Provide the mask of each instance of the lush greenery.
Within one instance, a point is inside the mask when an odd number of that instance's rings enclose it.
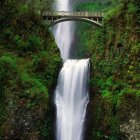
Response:
[[[76,22],[76,32],[78,39],[79,37],[79,42],[76,43],[76,47],[75,45],[77,51],[75,51],[75,57],[79,58],[88,57],[88,56],[90,57],[89,53],[92,51],[93,45],[93,41],[96,41],[92,38],[94,38],[94,35],[98,34],[99,30],[96,29],[98,28],[93,26],[89,23],[84,22],[80,23],[82,22]],[[79,5],[76,5],[75,10],[77,11],[81,11],[98,12],[104,12],[104,13],[116,5],[116,3],[109,1],[100,2],[96,1],[98,2],[89,2],[83,3]],[[82,35],[81,33],[82,31]],[[94,32],[91,32],[92,31]]]
[[[57,48],[47,23],[42,20],[41,15],[44,10],[51,10],[53,1],[47,0],[37,1],[39,0],[0,0],[0,19],[0,93],[0,139],[19,139],[24,140],[29,139],[47,139],[51,140],[53,135],[53,108],[52,95],[56,82],[61,61],[58,48]],[[95,3],[91,2],[78,5],[74,8],[78,11],[102,11],[107,13],[104,19],[104,26],[100,28],[95,27],[87,23],[77,23],[76,33],[79,38],[79,42],[76,47],[77,51],[74,55],[78,58],[90,57],[91,65],[90,88],[90,101],[87,116],[87,127],[89,126],[85,134],[87,134],[86,139],[89,140],[111,140],[126,139],[127,132],[123,133],[119,127],[128,122],[131,118],[140,120],[139,114],[140,102],[140,60],[139,56],[140,52],[140,40],[139,36],[140,30],[140,5],[139,0],[111,0],[104,0],[103,3]]]
[[[6,0],[1,2],[0,15],[0,26],[1,24],[0,33],[1,31],[0,38],[0,127],[0,139],[35,139],[39,137],[42,138],[46,137],[47,139],[51,139],[50,136],[52,132],[51,128],[52,124],[50,122],[50,112],[49,101],[51,101],[53,90],[57,80],[58,71],[61,64],[61,60],[59,55],[59,51],[55,43],[51,33],[48,26],[37,13],[38,13],[38,9],[30,6],[27,0],[22,3],[15,1]],[[36,5],[35,1],[31,1]]]
[[[119,140],[122,135],[119,126],[123,121],[128,118],[134,110],[138,117],[138,110],[133,108],[139,107],[140,95],[140,65],[139,61],[140,47],[140,41],[139,37],[140,27],[140,6],[138,0],[126,1],[115,1],[115,4],[112,3],[109,7],[108,3],[103,10],[101,11],[107,11],[104,20],[104,27],[100,29],[91,25],[86,23],[78,24],[78,34],[82,45],[77,46],[79,51],[80,57],[91,57],[91,77],[90,81],[91,93],[91,99],[93,96],[93,102],[97,103],[91,103],[91,112],[93,115],[89,118],[93,120],[93,129],[91,133],[92,137],[89,139],[106,139]],[[100,10],[100,7],[91,3],[87,4],[78,5],[77,10],[85,10],[96,11]],[[133,101],[130,102],[129,98],[132,98]],[[128,116],[128,110],[130,111]],[[115,7],[112,5],[116,5]]]

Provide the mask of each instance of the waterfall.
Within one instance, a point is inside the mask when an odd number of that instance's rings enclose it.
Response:
[[[57,108],[57,140],[82,140],[82,136],[84,120],[86,112],[86,108],[88,101],[88,75],[88,70],[89,60],[87,59],[83,59],[81,60],[66,60],[60,72],[58,83],[56,90],[56,96],[55,101]]]
[[[89,59],[74,60],[68,58],[71,58],[70,53],[72,45],[74,33],[74,22],[66,22],[62,23],[59,23],[54,29],[54,35],[58,46],[60,50],[62,59],[65,60],[63,64],[63,66],[60,72],[58,82],[55,93],[55,97],[56,111],[57,112],[56,119],[56,140],[81,140],[83,139],[84,119],[85,121],[86,108],[88,101],[88,90],[89,68]],[[57,11],[72,11],[72,7],[70,7],[72,1],[68,0],[57,0],[57,4],[56,2],[57,7]]]
[[[74,31],[75,25],[74,27],[74,22],[70,21],[66,21],[68,22],[60,23],[54,28],[54,33],[56,41],[61,53],[61,58],[62,56],[63,60],[68,60],[66,59],[70,58],[70,49],[73,41]],[[72,7],[69,5],[71,5],[70,0],[57,0],[56,6],[57,4],[56,10],[59,11],[72,11]]]

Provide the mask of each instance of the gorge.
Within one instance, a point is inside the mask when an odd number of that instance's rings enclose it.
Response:
[[[103,11],[105,15],[102,28],[98,28],[89,23],[79,21],[73,22],[65,22],[57,24],[51,32],[49,22],[41,17],[44,10],[54,12],[54,0],[1,0],[0,3],[0,69],[0,140],[78,140],[139,140],[140,136],[139,130],[140,130],[140,64],[140,33],[140,4],[139,0],[100,0],[76,0],[66,1],[58,0],[56,6],[57,10],[64,10],[74,11],[78,13],[87,11],[93,13],[99,11]]]

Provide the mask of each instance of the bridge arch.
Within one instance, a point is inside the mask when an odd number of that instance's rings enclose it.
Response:
[[[97,21],[94,21],[96,20],[86,18],[78,17],[74,18],[76,17],[65,17],[61,18],[54,20],[51,22],[51,26],[55,25],[62,22],[71,21],[81,21],[90,23],[98,27],[102,27],[102,24]]]

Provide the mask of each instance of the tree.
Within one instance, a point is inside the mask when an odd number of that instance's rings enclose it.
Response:
[[[26,0],[26,4],[28,5],[30,10],[33,11],[33,10],[37,10],[38,13],[42,14],[44,10],[45,11],[49,11],[53,9],[52,8],[54,0]]]

